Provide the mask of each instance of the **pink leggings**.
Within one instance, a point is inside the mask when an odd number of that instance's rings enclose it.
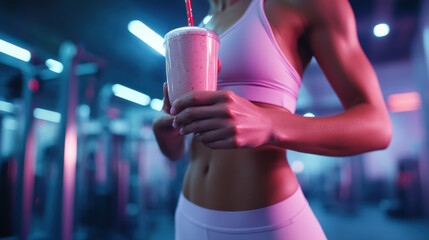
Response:
[[[179,199],[175,217],[175,239],[178,240],[318,240],[327,239],[320,225],[303,194],[300,187],[293,195],[279,203],[263,208],[253,210],[241,211],[222,211],[207,209],[194,204],[188,200],[181,194]]]

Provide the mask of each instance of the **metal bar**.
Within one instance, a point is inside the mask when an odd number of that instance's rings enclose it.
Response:
[[[74,200],[77,145],[76,116],[76,112],[78,101],[78,79],[75,73],[75,69],[77,65],[78,57],[78,48],[73,44],[69,42],[64,42],[60,48],[60,59],[63,64],[64,68],[60,78],[60,97],[59,101],[60,111],[62,118],[59,130],[59,153],[62,154],[63,160],[59,164],[59,177],[62,184],[59,188],[57,199],[59,200],[55,209],[62,210],[55,213],[54,220],[54,227],[50,229],[57,229],[52,234],[51,239],[56,239],[71,240],[73,231],[73,222]]]
[[[416,74],[416,79],[421,99],[421,103],[423,118],[423,127],[426,134],[425,142],[419,158],[420,175],[421,181],[421,188],[425,215],[429,217],[429,175],[427,174],[429,171],[429,0],[424,0],[422,1],[420,30],[414,45],[413,46],[413,65],[415,66]]]
[[[22,126],[20,129],[18,142],[24,144],[19,144],[17,150],[18,167],[17,188],[16,216],[14,221],[15,223],[15,230],[20,239],[26,239],[29,233],[31,216],[33,190],[34,184],[34,179],[35,141],[35,137],[32,128],[33,118],[32,114],[34,107],[34,96],[32,91],[28,87],[28,82],[32,79],[33,75],[30,71],[24,74],[23,81],[24,82],[22,91],[23,93],[23,105],[21,109],[19,122],[18,126]]]

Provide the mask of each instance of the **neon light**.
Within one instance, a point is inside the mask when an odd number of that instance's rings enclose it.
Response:
[[[14,110],[14,105],[11,103],[3,101],[0,101],[0,111],[2,111],[12,113]]]
[[[309,112],[303,115],[305,117],[315,117],[315,115],[313,113]]]
[[[112,86],[112,90],[115,96],[119,97],[138,104],[145,106],[149,105],[151,98],[147,95],[132,89],[119,84],[115,84]]]
[[[29,62],[31,58],[31,53],[27,50],[5,41],[0,39],[0,52],[4,52],[3,53],[18,59],[27,62]]]
[[[291,167],[293,171],[293,172],[298,173],[299,173],[303,172],[304,168],[304,165],[302,161],[297,160],[293,162],[292,161]]]
[[[45,64],[48,68],[50,70],[57,73],[61,73],[63,71],[63,67],[62,63],[59,62],[53,59],[47,59],[45,62]]]
[[[33,78],[34,79],[30,79],[28,83],[28,88],[31,90],[29,91],[36,92],[39,90],[40,85],[37,79]]]
[[[73,224],[72,226],[75,187],[76,168],[77,150],[77,133],[76,126],[72,124],[68,127],[67,127],[65,139],[64,159],[63,178],[63,193],[62,224],[63,230],[62,235],[62,239],[68,240],[71,239]]]
[[[89,106],[85,104],[78,106],[78,112],[80,117],[87,118],[90,116],[91,110]]]
[[[137,20],[132,20],[128,25],[128,30],[137,37],[139,38],[158,52],[162,55],[165,56],[165,50],[163,46],[164,39],[158,34],[151,29],[143,23],[142,22]]]
[[[5,117],[3,120],[3,125],[4,129],[10,130],[12,131],[17,130],[17,126],[18,126],[17,120],[13,119],[14,118]]]
[[[159,99],[155,98],[156,99],[152,99],[150,103],[150,107],[155,110],[160,111],[162,110],[163,105],[163,101]]]
[[[423,31],[423,45],[425,53],[426,58],[427,68],[425,68],[429,71],[429,27],[425,27]],[[429,74],[429,72],[427,73]]]
[[[419,93],[415,92],[409,92],[407,93],[393,94],[388,97],[387,103],[388,107],[391,112],[399,112],[414,111],[419,109],[421,105],[421,99]]]
[[[52,122],[57,123],[59,123],[61,120],[61,115],[60,113],[44,109],[39,108],[35,108],[33,112],[33,116],[38,119]]]
[[[388,25],[384,23],[380,23],[382,24],[378,24],[374,27],[373,32],[376,37],[383,37],[388,35],[390,31],[390,29],[389,25]]]
[[[212,15],[207,15],[203,20],[203,24],[205,25],[206,24],[212,19]]]

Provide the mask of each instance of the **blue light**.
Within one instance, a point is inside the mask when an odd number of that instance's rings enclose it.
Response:
[[[376,37],[383,37],[388,35],[390,31],[390,29],[389,25],[388,25],[384,23],[380,23],[382,24],[378,24],[374,27],[373,32]]]
[[[425,69],[429,69],[429,27],[425,27],[423,31],[423,46],[425,53],[425,54],[427,61],[426,60],[427,64],[427,68]]]
[[[165,50],[163,46],[163,43],[164,39],[158,34],[151,29],[143,23],[142,22],[137,20],[132,20],[128,25],[128,30],[137,37],[139,38],[158,52],[162,55],[165,56]]]
[[[119,97],[138,104],[145,106],[149,105],[151,98],[147,95],[132,89],[119,84],[115,84],[112,86],[112,90],[115,96]]]
[[[12,113],[14,110],[14,105],[11,103],[3,101],[0,101],[0,111],[2,111]]]
[[[27,50],[12,44],[0,39],[0,52],[4,52],[3,53],[18,59],[27,62],[29,62],[31,58],[31,53]]]
[[[57,123],[59,123],[61,120],[61,114],[57,112],[52,111],[40,108],[35,108],[33,112],[33,116],[38,119],[52,122]]]
[[[3,120],[3,127],[4,129],[13,131],[17,130],[18,126],[18,124],[17,120],[14,119],[9,117],[5,117]]]
[[[48,68],[50,70],[57,73],[61,73],[63,70],[63,65],[59,62],[53,59],[47,59],[45,62],[45,64]]]
[[[299,173],[303,172],[304,168],[304,164],[303,162],[299,160],[296,160],[292,162],[291,167],[294,173]]]
[[[150,107],[155,110],[160,111],[162,110],[163,105],[163,101],[159,99],[155,98],[154,100],[153,98],[150,104]]]
[[[205,25],[206,24],[212,19],[212,15],[207,15],[203,20],[203,24]]]

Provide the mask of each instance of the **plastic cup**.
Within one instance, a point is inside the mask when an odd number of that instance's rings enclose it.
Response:
[[[217,87],[218,63],[218,57],[219,39],[217,34],[213,31],[204,28],[192,26],[188,26],[175,29],[167,33],[164,38],[167,82],[170,103],[172,103],[179,97],[191,91],[202,90],[207,90],[216,91]]]

